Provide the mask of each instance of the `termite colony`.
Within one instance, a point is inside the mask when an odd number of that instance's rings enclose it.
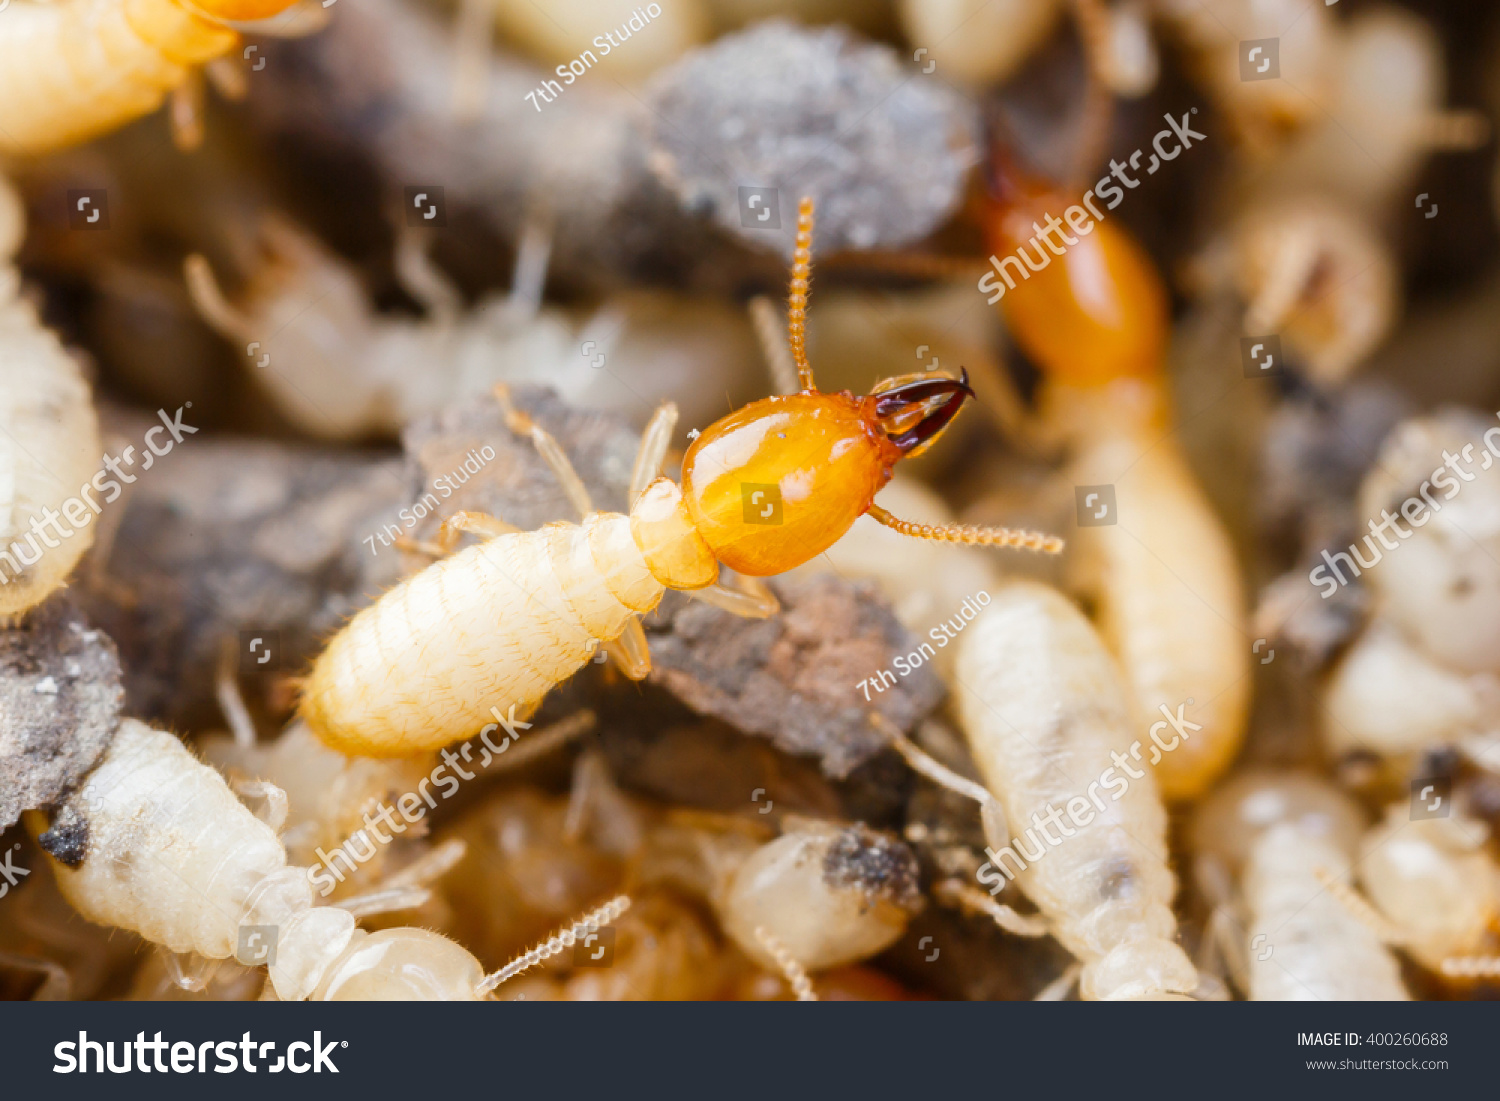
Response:
[[[381,0],[9,0],[0,31],[0,990],[17,999],[1492,999],[1500,972],[1500,572],[1500,417],[1489,108],[1463,100],[1500,53],[1500,21],[1474,7],[1127,0],[675,0],[671,3]]]

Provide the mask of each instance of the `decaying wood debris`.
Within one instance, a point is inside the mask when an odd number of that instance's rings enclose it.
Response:
[[[17,625],[0,630],[0,831],[14,823],[24,810],[52,804],[78,783],[104,751],[118,726],[123,696],[120,665],[114,644],[102,631],[93,628],[66,596],[55,597],[25,616]]]

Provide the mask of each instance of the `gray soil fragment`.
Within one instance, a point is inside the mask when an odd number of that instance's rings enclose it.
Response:
[[[399,459],[274,443],[229,439],[195,439],[183,461],[166,463],[131,488],[123,521],[103,570],[112,584],[86,593],[90,615],[113,636],[125,658],[127,692],[131,714],[182,726],[223,723],[212,694],[221,645],[239,646],[247,631],[265,637],[274,651],[264,673],[300,674],[328,635],[400,577],[400,555],[372,540],[415,495]]]
[[[1330,541],[1335,530],[1347,526],[1353,517],[1354,499],[1360,483],[1391,429],[1411,411],[1407,399],[1381,383],[1354,382],[1336,395],[1305,395],[1280,403],[1270,417],[1262,446],[1262,476],[1259,486],[1259,510],[1267,526],[1292,528],[1302,536],[1302,550]]]
[[[49,829],[37,837],[38,844],[48,853],[60,862],[71,868],[79,867],[87,855],[89,830],[86,819],[76,808],[69,804],[61,808],[54,817]]]
[[[813,762],[781,754],[765,741],[747,738],[728,724],[687,714],[685,722],[666,722],[622,714],[602,727],[599,738],[617,778],[625,785],[666,802],[715,811],[760,816],[774,824],[784,812],[827,818],[845,817],[837,791]]]
[[[838,886],[855,886],[868,898],[883,899],[913,912],[922,909],[923,899],[919,883],[919,868],[916,857],[908,846],[884,834],[857,823],[839,831],[824,860],[823,875],[826,882]]]
[[[916,649],[917,641],[895,618],[873,584],[825,576],[770,581],[782,605],[780,613],[766,620],[745,619],[670,594],[648,626],[653,665],[651,677],[695,710],[721,719],[748,733],[764,736],[785,752],[820,758],[825,774],[839,780],[886,748],[881,736],[868,722],[869,712],[877,711],[905,732],[940,703],[945,690],[926,665],[866,699],[860,682],[892,666],[893,658]]]
[[[580,520],[553,472],[530,441],[508,430],[496,399],[488,397],[455,405],[440,414],[411,423],[403,435],[410,476],[422,489],[425,503],[436,508],[412,529],[421,539],[434,536],[443,518],[461,509],[491,514],[526,531],[556,520]],[[596,510],[624,512],[630,477],[639,442],[637,434],[618,416],[575,411],[545,386],[519,386],[512,389],[512,402],[555,437],[587,488]],[[495,458],[485,459],[486,447]]]
[[[0,830],[17,821],[22,811],[55,803],[93,767],[115,733],[123,700],[119,662],[114,643],[101,631],[92,629],[67,597],[54,597],[22,618],[17,625],[0,630]]]
[[[1310,588],[1308,574],[1322,564],[1322,558],[1310,555],[1300,566],[1277,578],[1262,591],[1255,615],[1255,627],[1274,645],[1284,645],[1290,648],[1303,672],[1311,674],[1326,668],[1361,631],[1368,619],[1370,598],[1366,586],[1357,579],[1337,589],[1330,599],[1308,599]],[[1349,529],[1350,538],[1333,542],[1328,549],[1333,552],[1346,546],[1358,536]]]
[[[689,54],[657,77],[649,89],[654,126],[652,167],[688,209],[705,214],[750,243],[791,255],[799,197],[811,194],[818,202],[815,252],[897,245],[927,236],[953,211],[977,154],[972,107],[942,83],[901,62],[888,46],[867,44],[839,28],[808,29],[780,20],[767,22]],[[777,190],[772,206],[764,199],[751,210],[745,188]]]

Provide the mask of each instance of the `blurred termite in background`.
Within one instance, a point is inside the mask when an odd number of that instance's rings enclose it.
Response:
[[[1037,400],[1044,434],[1058,440],[1068,452],[1067,477],[1076,486],[1113,487],[1115,516],[1079,532],[1075,584],[1096,598],[1098,624],[1123,667],[1135,704],[1135,724],[1144,732],[1159,716],[1158,708],[1186,705],[1190,722],[1202,725],[1155,770],[1161,791],[1168,800],[1190,799],[1204,791],[1230,763],[1244,734],[1249,698],[1249,652],[1240,572],[1227,533],[1195,479],[1176,435],[1165,360],[1169,329],[1166,292],[1147,253],[1097,207],[1087,211],[1062,189],[1025,177],[998,152],[985,228],[1002,282],[989,272],[979,285],[1000,308],[1017,343],[1044,374]],[[1066,247],[1042,242],[1056,230]]]
[[[21,296],[20,272],[12,263],[25,231],[24,208],[7,180],[0,176],[0,623],[33,607],[61,585],[94,540],[101,443],[91,392],[76,362],[53,333],[41,324],[35,306]],[[59,515],[69,524],[66,533],[58,523]]]
[[[1500,480],[1495,469],[1500,448],[1500,425],[1474,411],[1448,408],[1404,421],[1390,433],[1360,486],[1355,530],[1349,546],[1326,548],[1306,582],[1322,601],[1344,586],[1361,583],[1372,596],[1370,622],[1330,671],[1323,686],[1322,727],[1326,746],[1334,755],[1369,754],[1384,762],[1402,783],[1426,751],[1452,746],[1482,770],[1500,771],[1495,729],[1500,710]]]
[[[1496,958],[1497,923],[1500,919],[1500,869],[1489,847],[1490,831],[1484,823],[1461,814],[1413,820],[1410,800],[1389,805],[1384,819],[1369,830],[1360,842],[1358,864],[1360,885],[1375,907],[1376,916],[1368,921],[1392,945],[1405,951],[1424,966],[1451,981],[1500,975],[1500,959]],[[1360,898],[1349,898],[1350,908],[1363,913]]]
[[[1326,388],[1342,383],[1389,335],[1399,312],[1400,282],[1389,236],[1395,211],[1410,207],[1411,185],[1424,160],[1433,152],[1473,149],[1488,137],[1488,123],[1477,111],[1443,108],[1445,74],[1441,48],[1432,29],[1417,14],[1379,5],[1318,31],[1327,16],[1310,8],[1282,42],[1281,65],[1296,64],[1302,50],[1312,50],[1324,56],[1318,79],[1328,83],[1328,94],[1316,111],[1276,134],[1272,156],[1239,153],[1219,204],[1224,224],[1186,274],[1193,294],[1233,289],[1245,304],[1243,331],[1247,334],[1279,333],[1315,383]],[[1232,93],[1242,98],[1281,81],[1237,82]]]
[[[371,933],[355,928],[360,918],[421,905],[431,893],[421,884],[443,874],[464,853],[461,841],[438,846],[364,894],[341,899],[339,905],[315,906],[309,869],[289,864],[277,831],[286,821],[286,794],[264,781],[254,791],[265,800],[266,821],[242,805],[217,771],[199,762],[174,736],[126,719],[103,759],[65,803],[48,814],[29,812],[28,824],[49,856],[62,893],[87,919],[133,931],[188,960],[176,964],[180,986],[206,983],[218,961],[234,956],[248,965],[266,961],[270,980],[264,998],[329,1000],[470,1000],[483,998],[525,961],[486,978],[478,961],[455,941],[424,929],[398,926]],[[631,900],[619,897],[585,915],[547,944],[571,945],[583,929],[596,929],[622,914]]]
[[[1253,772],[1240,773],[1197,808],[1191,829],[1198,885],[1217,907],[1205,936],[1205,953],[1219,952],[1236,984],[1253,1000],[1409,1000],[1397,962],[1364,912],[1349,904],[1356,853],[1365,824],[1363,813],[1350,798],[1312,774]]]
[[[59,3],[13,0],[0,27],[0,152],[15,154],[43,153],[83,141],[155,110],[169,93],[173,96],[172,123],[178,145],[189,148],[201,140],[202,85],[198,67],[222,58],[241,41],[235,23],[262,33],[279,33],[273,19],[304,3],[300,28],[285,24],[294,33],[305,33],[322,25],[321,8],[307,0],[67,0]],[[220,64],[208,70],[229,94],[243,93],[243,72]]]
[[[710,816],[688,814],[655,829],[648,839],[647,875],[683,884],[711,903],[726,933],[748,957],[770,971],[784,970],[786,958],[805,971],[820,971],[868,958],[886,949],[903,934],[910,916],[922,907],[916,861],[906,846],[860,824],[845,826],[791,815],[784,821],[782,837],[768,841],[732,827],[744,820],[726,819],[721,829],[711,828]]]
[[[980,796],[989,860],[977,875],[990,897],[968,883],[953,886],[958,904],[989,914],[1002,928],[1023,935],[1051,934],[1079,960],[1079,990],[1084,999],[1156,999],[1188,996],[1200,987],[1196,969],[1175,941],[1177,925],[1172,905],[1176,884],[1168,862],[1165,812],[1155,778],[1173,754],[1132,742],[1128,694],[1114,662],[1093,626],[1061,593],[1036,582],[1016,582],[1000,589],[958,640],[957,709],[974,760],[992,797]],[[993,899],[1009,877],[1040,909],[1040,919],[1023,917]],[[907,755],[913,747],[893,738]],[[963,792],[968,781],[949,785]]]
[[[469,309],[447,275],[429,257],[423,231],[398,228],[394,270],[403,287],[426,311],[421,320],[379,314],[354,267],[280,216],[263,217],[254,243],[245,245],[247,277],[236,302],[225,295],[205,257],[193,253],[184,264],[187,289],[201,316],[221,335],[247,351],[246,363],[257,380],[301,431],[330,440],[396,435],[409,423],[461,401],[486,395],[496,383],[545,382],[573,405],[636,411],[646,406],[640,394],[674,390],[690,416],[704,416],[723,402],[723,391],[755,353],[747,327],[730,307],[711,301],[643,291],[615,296],[580,325],[564,312],[541,305],[551,245],[544,218],[529,220],[519,243],[510,293],[487,295]]]

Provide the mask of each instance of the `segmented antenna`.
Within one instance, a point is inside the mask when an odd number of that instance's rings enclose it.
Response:
[[[1315,878],[1349,913],[1377,935],[1382,942],[1389,945],[1400,946],[1407,942],[1402,932],[1391,923],[1352,888],[1324,867],[1313,868]]]
[[[805,969],[778,940],[762,926],[757,926],[754,930],[755,938],[773,958],[799,1001],[819,1001]]]
[[[805,344],[805,324],[810,284],[811,250],[814,222],[814,201],[809,195],[800,199],[788,308],[788,339],[801,389],[807,391],[815,389],[814,375],[806,357]]]
[[[959,543],[964,545],[1014,547],[1051,554],[1061,553],[1065,541],[1059,537],[1039,532],[1008,528],[953,524],[929,525],[899,519],[880,506],[872,504],[866,514],[901,534],[934,541]]]
[[[531,949],[482,981],[476,988],[476,995],[483,997],[514,976],[533,967],[572,946],[581,938],[616,920],[630,908],[632,901],[628,895],[620,895],[586,914],[569,927],[562,929],[545,942]]]
[[[1445,977],[1454,978],[1490,978],[1500,975],[1500,958],[1488,957],[1451,957],[1441,961],[1440,970]]]

